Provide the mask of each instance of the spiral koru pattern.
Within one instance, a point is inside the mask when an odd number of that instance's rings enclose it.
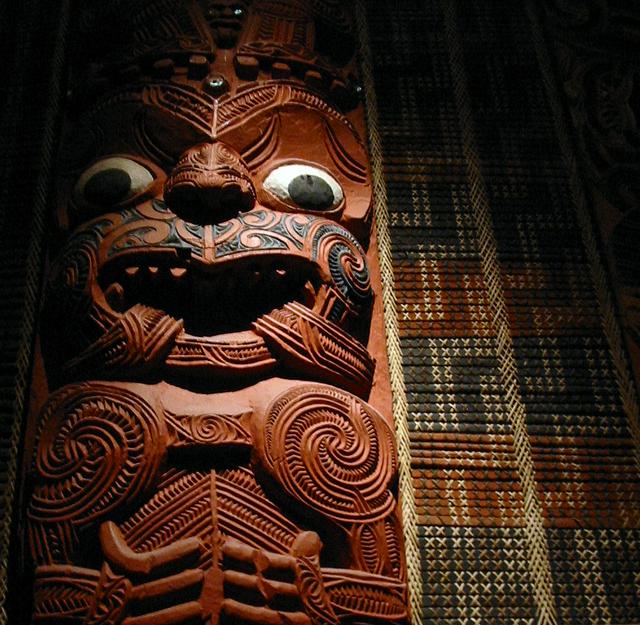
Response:
[[[151,484],[164,454],[165,436],[160,418],[148,403],[132,392],[116,387],[92,383],[66,386],[54,395],[45,408],[42,417],[34,466],[36,484],[31,503],[29,515],[32,520],[44,523],[66,523],[81,528],[104,516],[108,512],[130,501]]]
[[[337,288],[351,304],[358,308],[365,306],[371,299],[371,288],[369,272],[364,251],[354,237],[346,230],[334,223],[324,222],[316,230],[313,235],[312,246],[312,259],[322,265],[328,266],[333,282]]]
[[[48,278],[42,317],[47,322],[42,324],[41,337],[45,364],[52,384],[57,385],[60,380],[61,366],[68,362],[100,338],[103,334],[118,319],[119,314],[110,309],[106,303],[97,282],[98,266],[98,250],[102,236],[101,229],[111,223],[107,218],[101,222],[95,223],[85,231],[77,232],[69,241],[61,254],[53,264]],[[72,328],[73,331],[64,332],[61,328]]]
[[[91,285],[97,273],[97,234],[89,233],[83,236],[77,236],[67,247],[54,264],[48,279],[45,298],[46,318],[50,321],[42,327],[46,338],[50,338],[59,343],[60,334],[64,334],[63,345],[68,346],[70,342],[74,346],[65,350],[72,353],[77,347],[75,343],[82,344],[83,322],[87,316],[92,303]],[[60,325],[70,321],[74,324],[77,332],[67,333],[60,333]]]
[[[396,454],[391,432],[381,417],[354,396],[335,388],[322,385],[300,387],[287,391],[276,399],[269,408],[265,422],[264,449],[259,450],[265,467],[291,497],[304,503],[307,507],[340,524],[351,526],[358,523],[367,523],[387,517],[394,509],[395,501],[389,487],[396,473]]]
[[[211,414],[181,417],[165,411],[165,415],[170,423],[174,422],[174,427],[178,426],[178,437],[186,437],[187,442],[206,445],[242,443],[249,444],[251,440],[250,434],[239,422],[240,416]],[[182,433],[183,429],[186,435]]]

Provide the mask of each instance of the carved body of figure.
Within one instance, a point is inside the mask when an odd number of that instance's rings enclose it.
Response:
[[[396,458],[392,432],[384,418],[366,403],[374,375],[374,361],[366,346],[372,295],[365,253],[371,197],[366,151],[352,123],[330,100],[345,105],[348,80],[321,52],[317,35],[334,13],[340,36],[346,27],[342,10],[332,2],[259,2],[238,4],[233,27],[211,24],[226,7],[201,2],[147,2],[130,20],[134,34],[120,52],[93,73],[103,92],[69,126],[59,187],[59,224],[67,239],[51,263],[41,337],[51,393],[38,419],[31,502],[28,511],[30,548],[35,562],[34,622],[124,625],[191,623],[319,624],[407,622],[405,576],[395,494]],[[236,53],[216,53],[212,33],[225,49],[239,41]],[[296,27],[278,26],[279,12]],[[278,58],[266,64],[267,51]]]

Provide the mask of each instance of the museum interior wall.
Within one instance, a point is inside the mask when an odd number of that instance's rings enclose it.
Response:
[[[71,3],[27,1],[0,5],[7,88],[2,95],[0,314],[0,484],[3,500],[0,528],[0,623],[144,625],[150,623],[399,624],[619,624],[640,623],[640,334],[639,93],[640,10],[621,0],[339,2],[335,0],[157,0]]]

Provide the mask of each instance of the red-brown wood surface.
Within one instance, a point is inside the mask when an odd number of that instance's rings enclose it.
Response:
[[[36,376],[29,473],[28,543],[34,569],[33,622],[132,625],[192,623],[319,624],[407,622],[406,583],[395,488],[397,469],[379,306],[374,304],[379,287],[375,250],[369,250],[371,187],[367,152],[361,134],[364,122],[354,78],[354,38],[351,18],[343,3],[331,0],[228,2],[157,0],[145,2],[88,3],[78,18],[56,192],[57,236],[53,236],[39,341],[43,349]]]

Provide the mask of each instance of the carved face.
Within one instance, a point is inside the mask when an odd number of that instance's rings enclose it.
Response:
[[[229,48],[236,44],[245,17],[247,13],[247,2],[235,0],[214,0],[207,3],[205,13],[207,19],[217,44],[222,48]]]
[[[67,155],[67,171],[60,188],[59,223],[75,230],[53,271],[49,315],[76,318],[77,336],[63,345],[54,341],[53,350],[73,367],[86,366],[86,358],[123,319],[134,316],[143,327],[160,315],[172,328],[153,349],[172,363],[172,341],[210,352],[222,344],[255,352],[237,371],[254,374],[284,359],[262,343],[278,342],[277,352],[289,352],[274,335],[285,334],[275,326],[311,315],[313,325],[331,324],[325,333],[344,336],[360,359],[357,387],[368,384],[372,365],[365,349],[348,336],[364,325],[357,320],[368,315],[370,288],[364,252],[358,241],[366,242],[371,192],[365,149],[347,119],[310,92],[293,84],[273,83],[250,88],[235,96],[217,99],[174,85],[147,85],[140,92],[113,97],[84,119],[68,142],[76,149]],[[186,346],[179,361],[190,367],[190,373],[215,370],[209,353],[196,363],[186,357]],[[273,322],[275,311],[283,317]]]

